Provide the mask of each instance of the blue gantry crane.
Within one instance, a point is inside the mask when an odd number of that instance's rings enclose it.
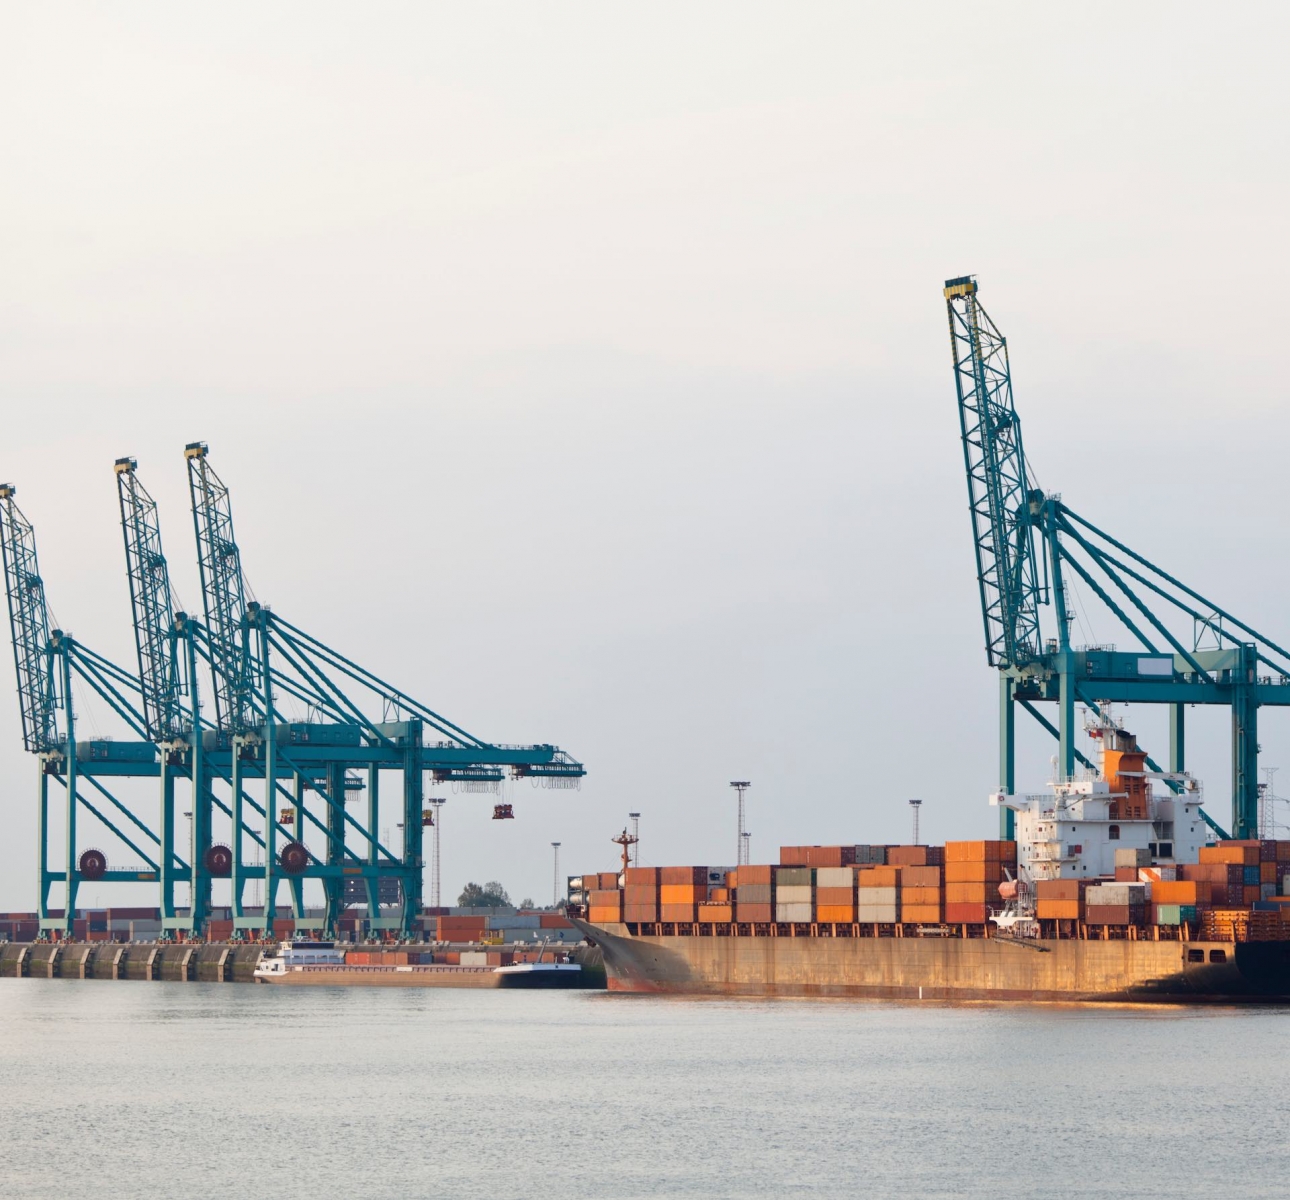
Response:
[[[1098,711],[1109,702],[1168,705],[1170,740],[1167,772],[1149,757],[1151,770],[1177,776],[1185,770],[1185,707],[1192,704],[1224,705],[1232,712],[1232,837],[1258,836],[1258,711],[1261,706],[1290,706],[1290,652],[1073,510],[1059,496],[1039,489],[1027,468],[1019,419],[1014,406],[1006,340],[982,307],[974,276],[946,280],[943,293],[947,307],[987,660],[1000,677],[1000,789],[1015,791],[1015,711],[1018,704],[1058,740],[1060,776],[1070,778],[1077,762],[1092,765],[1076,748],[1075,704]],[[1112,645],[1072,646],[1070,588],[1078,579],[1138,646],[1124,651]],[[1040,701],[1057,703],[1056,725],[1035,707]],[[1003,836],[1012,835],[1012,811],[1002,810]],[[1041,629],[1041,612],[1052,608],[1050,634]],[[1228,835],[1206,814],[1206,819],[1221,836]],[[1175,791],[1182,779],[1165,778]]]
[[[39,570],[34,529],[17,504],[13,484],[0,485],[0,537],[25,749],[37,756],[38,912],[42,933],[71,934],[80,884],[156,881],[166,872],[186,870],[186,864],[174,854],[173,846],[109,787],[116,780],[157,777],[157,751],[150,740],[137,682],[131,674],[51,624],[44,585]],[[131,738],[77,740],[74,683],[120,716]],[[110,868],[105,850],[85,843],[84,812],[98,822],[96,827],[135,854],[141,865]],[[62,865],[51,864],[51,785],[64,790]],[[64,908],[52,908],[52,890],[57,883],[64,884]]]
[[[286,883],[296,924],[335,932],[350,883],[366,895],[368,928],[409,934],[422,908],[422,827],[432,819],[423,804],[424,775],[472,791],[496,789],[507,774],[549,786],[575,786],[586,771],[557,746],[487,743],[254,600],[243,577],[227,488],[213,469],[204,442],[185,449],[202,594],[202,618],[179,610],[172,590],[156,503],[143,485],[134,458],[118,458],[115,468],[138,666],[136,676],[52,626],[37,562],[34,530],[15,502],[13,485],[0,485],[0,535],[25,747],[39,759],[40,918],[45,932],[71,933],[80,883],[159,882],[161,917],[166,936],[202,936],[208,924],[215,880],[228,878],[236,935],[271,934],[280,886]],[[77,741],[73,681],[126,726],[128,737]],[[84,810],[144,865],[110,868],[104,850],[82,845]],[[396,775],[401,834],[390,847],[379,834],[381,781],[384,774]],[[66,797],[64,862],[50,865],[50,782],[63,784]],[[160,780],[156,817],[135,793],[127,803],[108,786],[116,779]],[[306,917],[305,883],[315,879],[323,897],[322,917]],[[264,881],[264,904],[247,903],[247,884]],[[191,817],[189,843],[179,850],[178,818]],[[51,909],[51,888],[65,883],[65,909]],[[188,812],[181,812],[177,784],[187,781]],[[395,912],[381,903],[392,889],[400,898]],[[498,805],[494,815],[510,815],[510,805]]]

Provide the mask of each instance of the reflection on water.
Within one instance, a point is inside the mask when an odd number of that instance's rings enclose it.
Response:
[[[899,1005],[838,1002],[690,1001],[580,993],[374,989],[288,989],[229,985],[0,980],[0,1195],[7,1197],[346,1197],[758,1197],[862,1195],[880,1197],[1281,1197],[1287,1193],[1286,1057],[1290,1023],[1281,1011]]]

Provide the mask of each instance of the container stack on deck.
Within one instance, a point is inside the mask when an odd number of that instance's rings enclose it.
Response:
[[[631,867],[622,873],[596,873],[570,879],[570,904],[593,923],[616,923],[700,934],[726,935],[772,927],[777,931],[840,929],[875,935],[932,927],[979,936],[1004,905],[1001,884],[1017,877],[1017,845],[1010,841],[960,841],[938,846],[835,845],[782,847],[779,864],[723,867]],[[1046,937],[1212,937],[1221,941],[1290,936],[1290,841],[1225,841],[1202,849],[1197,864],[1154,863],[1145,850],[1117,850],[1113,878],[1040,880],[1034,884],[1035,913]]]

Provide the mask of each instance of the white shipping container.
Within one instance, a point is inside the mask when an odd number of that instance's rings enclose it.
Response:
[[[895,903],[887,905],[861,905],[857,907],[856,918],[858,923],[897,923],[897,909]]]
[[[777,902],[782,905],[795,904],[805,904],[809,906],[812,902],[814,890],[810,885],[780,885],[776,892]]]
[[[1150,866],[1151,858],[1150,851],[1144,848],[1124,847],[1115,849],[1114,856],[1114,863],[1116,867],[1141,867]]]
[[[462,951],[460,955],[460,965],[465,966],[487,966],[487,951]]]
[[[829,867],[825,868],[818,868],[816,872],[816,886],[822,888],[848,888],[852,886],[854,878],[854,871],[849,867]]]
[[[857,893],[858,903],[862,905],[889,905],[893,907],[897,904],[898,891],[897,887],[859,887]]]
[[[809,902],[805,903],[776,904],[776,921],[780,923],[810,923],[813,919],[813,906]]]
[[[1129,905],[1146,901],[1146,885],[1141,883],[1116,882],[1090,886],[1087,890],[1085,898],[1087,904],[1098,905]]]

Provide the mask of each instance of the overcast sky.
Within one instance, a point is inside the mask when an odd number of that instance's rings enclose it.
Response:
[[[111,462],[129,452],[158,501],[178,595],[199,606],[181,449],[200,437],[230,487],[246,573],[258,598],[490,741],[555,741],[588,765],[580,793],[512,787],[515,822],[491,822],[491,797],[446,794],[444,895],[483,877],[549,902],[552,840],[562,840],[566,871],[610,867],[628,809],[642,811],[642,862],[732,862],[736,845],[730,779],[749,778],[753,861],[772,861],[781,843],[902,840],[917,795],[926,837],[985,836],[994,825],[996,678],[984,663],[943,300],[944,278],[977,272],[985,305],[1008,336],[1028,451],[1042,486],[1248,617],[1290,638],[1286,529],[1287,19],[1280,5],[693,5],[120,5],[0,6],[0,470],[38,530],[42,570],[59,623],[125,665],[134,658]],[[22,752],[13,684],[0,687],[0,910],[34,904],[35,763]],[[1226,710],[1196,713],[1191,757],[1220,819],[1229,806]],[[1290,768],[1290,723],[1265,714],[1262,762]],[[1027,732],[1018,783],[1043,785],[1053,745]],[[1145,711],[1130,722],[1160,749],[1164,719]]]

